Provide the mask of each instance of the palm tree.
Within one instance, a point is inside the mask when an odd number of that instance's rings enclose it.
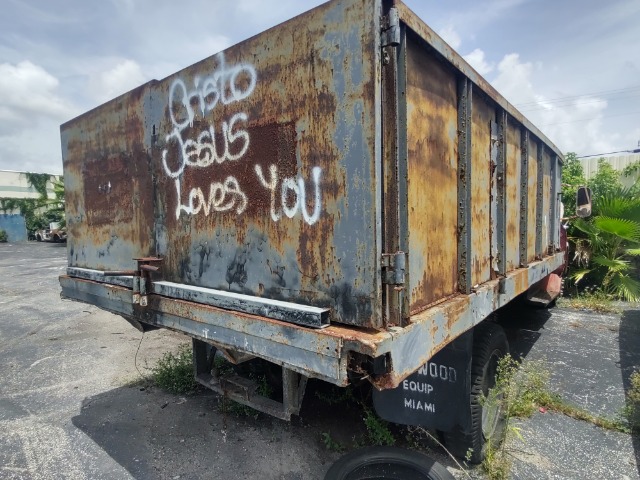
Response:
[[[581,268],[570,275],[576,284],[586,279],[596,285],[600,285],[603,291],[617,298],[629,301],[640,301],[640,283],[637,279],[637,267],[633,261],[635,257],[640,257],[640,198],[636,190],[617,187],[595,199],[594,206],[594,216],[588,220],[580,219],[573,223],[578,235],[571,238],[575,246],[574,260]]]

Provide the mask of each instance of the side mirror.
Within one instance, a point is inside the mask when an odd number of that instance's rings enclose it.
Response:
[[[576,213],[578,217],[585,218],[590,216],[592,212],[592,192],[590,188],[586,187],[579,187],[577,191],[576,202]]]

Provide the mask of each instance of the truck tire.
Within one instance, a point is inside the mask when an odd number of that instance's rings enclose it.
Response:
[[[36,240],[37,242],[41,242],[42,241],[42,237],[38,234],[37,236],[36,234]]]
[[[459,427],[450,432],[444,432],[445,442],[449,451],[461,459],[467,459],[472,463],[480,463],[485,458],[488,445],[496,446],[503,440],[506,423],[501,403],[496,401],[491,405],[483,405],[484,401],[490,390],[495,384],[495,378],[499,360],[509,352],[507,339],[502,327],[490,321],[486,321],[475,327],[474,334],[471,373],[470,409],[471,413],[471,428],[470,432],[465,432]]]
[[[367,447],[350,453],[342,457],[335,463],[331,467],[325,476],[323,480],[364,480],[368,479],[413,480],[455,480],[454,476],[442,465],[425,455],[417,452],[396,447]]]

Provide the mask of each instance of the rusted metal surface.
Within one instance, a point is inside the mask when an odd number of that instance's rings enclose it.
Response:
[[[536,235],[537,231],[536,224],[536,213],[538,185],[538,143],[536,138],[529,135],[529,142],[527,150],[528,154],[527,197],[527,208],[526,223],[527,227],[526,246],[526,260],[528,264],[536,259]]]
[[[491,199],[491,123],[495,117],[495,108],[477,88],[473,95],[472,126],[471,187],[471,284],[474,286],[490,280],[491,238],[491,205],[497,203],[497,199]]]
[[[529,224],[529,157],[530,159],[529,149],[530,145],[529,130],[521,130],[521,134],[520,139],[521,143],[520,156],[520,187],[519,191],[520,199],[519,255],[519,266],[526,267],[528,263],[528,252],[529,238],[528,240],[529,230],[534,226]]]
[[[492,250],[491,265],[491,279],[506,272],[507,246],[507,204],[506,200],[507,192],[507,173],[506,169],[507,147],[506,131],[507,127],[507,113],[501,109],[496,110],[496,120],[491,125],[491,177],[491,246]]]
[[[260,357],[304,375],[346,386],[350,355],[389,356],[390,372],[370,378],[378,388],[394,387],[448,343],[562,265],[564,255],[546,247],[559,238],[557,217],[561,153],[400,2],[393,2],[399,14],[399,27],[379,0],[335,0],[159,81],[151,82],[61,126],[69,232],[69,270],[61,279],[64,297],[92,303],[140,324],[174,329],[233,352]],[[155,278],[146,270],[129,279],[104,272],[130,273],[139,257],[162,257],[161,273]],[[271,306],[278,312],[269,319]]]
[[[395,42],[391,42],[387,39],[382,41],[382,70],[381,74],[382,94],[382,116],[384,128],[382,130],[382,179],[385,208],[382,226],[382,234],[383,254],[391,254],[401,251],[401,208],[404,203],[399,182],[406,182],[406,178],[402,179],[401,172],[399,166],[400,158],[405,155],[406,143],[401,141],[400,123],[405,114],[401,109],[399,98],[399,80],[400,70],[404,68],[404,59]],[[393,285],[385,285],[383,292],[383,300],[385,304],[384,321],[385,326],[402,326],[403,320],[404,290]],[[393,28],[389,25],[395,17],[389,14],[383,16],[382,23],[385,32]]]
[[[132,265],[131,259],[141,253],[149,254],[153,245],[153,203],[150,146],[146,141],[144,113],[150,102],[149,86],[145,85],[74,120],[75,128],[68,124],[61,126],[62,149],[65,174],[65,186],[69,261],[71,265],[102,269],[130,269]]]
[[[382,326],[376,234],[378,188],[375,179],[378,160],[379,90],[379,3],[362,0],[331,2],[164,79],[146,85],[62,126],[66,191],[69,196],[70,266],[108,270],[131,269],[131,258],[146,255],[163,256],[163,280],[330,308],[334,322],[374,327]]]
[[[557,218],[554,213],[552,186],[552,177],[553,173],[552,164],[552,158],[555,162],[555,156],[551,157],[548,149],[544,149],[542,162],[544,167],[543,176],[542,209],[543,209],[542,218],[543,233],[542,244],[543,256],[553,252],[553,233],[559,220]]]
[[[472,181],[472,170],[473,166],[472,147],[473,83],[466,78],[461,78],[457,80],[458,86],[458,174],[457,185],[458,199],[456,207],[457,212],[458,268],[458,287],[461,292],[466,294],[471,293],[472,285],[472,261],[473,257],[472,244],[473,227],[472,222],[472,192],[473,188]]]
[[[407,51],[407,102],[409,111],[407,134],[409,153],[408,160],[409,182],[409,268],[411,305],[410,309],[412,314],[422,311],[429,305],[457,291],[457,193],[458,146],[457,139],[457,99],[455,74],[444,64],[439,62],[415,41],[409,40]]]
[[[541,139],[562,159],[562,152],[534,125],[527,119],[514,107],[486,80],[477,72],[430,27],[403,3],[399,1],[394,3],[398,10],[401,20],[405,25],[419,36],[442,56],[444,60],[448,62],[464,76],[468,78],[484,92],[489,96],[502,108],[508,112],[510,116],[529,130],[537,137]]]
[[[506,139],[507,143],[506,176],[506,201],[508,206],[513,205],[520,205],[521,197],[521,172],[522,168],[521,155],[521,131],[518,125],[512,122],[508,122]],[[506,245],[507,254],[506,259],[506,271],[510,271],[518,267],[520,263],[520,208],[514,208],[506,207],[506,230],[507,234]]]
[[[348,385],[347,369],[349,356],[353,352],[376,358],[388,354],[393,368],[388,373],[370,379],[377,388],[393,388],[452,340],[483,320],[491,313],[561,266],[565,255],[561,253],[532,264],[529,268],[509,272],[505,277],[484,283],[470,295],[459,295],[412,317],[412,323],[404,328],[394,327],[384,332],[338,325],[331,325],[324,329],[311,329],[285,322],[151,294],[147,308],[133,304],[133,292],[125,287],[66,276],[60,277],[63,297],[90,303],[145,324],[173,329],[204,341],[213,341],[222,346],[260,357],[308,377],[321,379],[339,385]]]

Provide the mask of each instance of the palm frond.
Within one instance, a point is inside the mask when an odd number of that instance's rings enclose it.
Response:
[[[625,254],[631,256],[640,256],[640,248],[631,248],[629,249],[624,250],[624,251]]]
[[[605,194],[594,200],[594,211],[599,215],[616,218],[622,218],[635,221],[640,223],[640,197],[638,194],[638,189],[633,187],[628,188],[622,187]]]
[[[614,235],[622,239],[634,242],[640,242],[640,223],[631,220],[620,218],[615,218],[603,216],[598,216],[593,219],[593,226],[600,230],[600,231]]]
[[[598,229],[594,225],[594,224],[579,217],[573,224],[576,229],[590,236],[596,236],[600,233]]]
[[[592,272],[592,269],[581,269],[583,270],[578,270],[570,273],[569,276],[576,284],[576,285],[587,275]]]
[[[640,301],[640,282],[629,276],[618,272],[611,276],[609,284],[609,288],[613,294],[626,301],[635,302]]]
[[[605,267],[612,272],[620,272],[629,270],[630,266],[629,261],[618,258],[609,258],[602,256],[597,256],[592,258],[592,262],[597,265]]]

